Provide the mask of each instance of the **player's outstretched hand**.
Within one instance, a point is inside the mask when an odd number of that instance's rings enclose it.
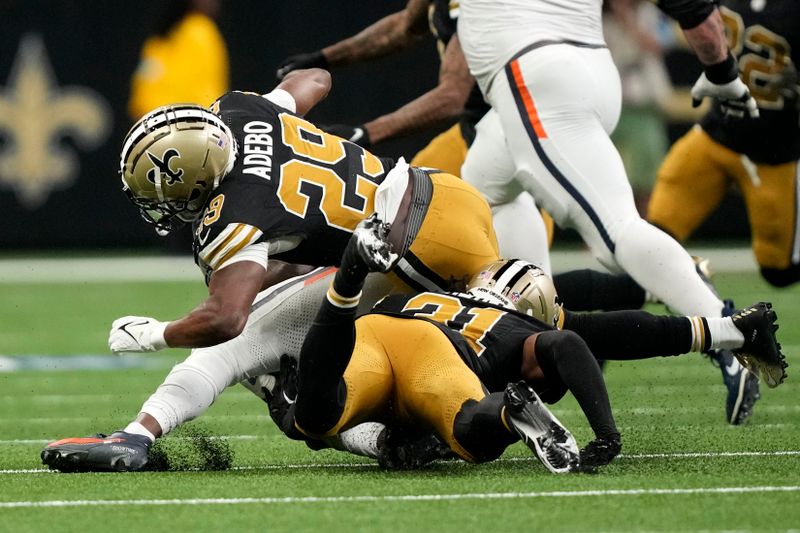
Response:
[[[280,62],[276,72],[276,76],[279,81],[283,79],[289,72],[296,70],[310,68],[328,68],[328,63],[321,50],[313,52],[297,54],[289,57]]]
[[[131,316],[125,316],[114,321],[110,330],[108,343],[111,351],[116,353],[129,352],[150,352],[160,350],[168,346],[164,338],[164,332],[169,322],[161,322],[149,317]]]
[[[698,107],[705,97],[711,97],[718,100],[725,115],[736,118],[742,118],[746,112],[750,118],[758,118],[759,114],[758,108],[755,100],[751,95],[747,86],[738,77],[724,84],[716,84],[711,82],[704,72],[691,89],[692,103],[693,107]]]

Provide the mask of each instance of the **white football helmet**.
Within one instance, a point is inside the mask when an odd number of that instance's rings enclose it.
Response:
[[[557,326],[561,315],[562,307],[552,280],[544,271],[535,265],[522,260],[512,259],[495,261],[483,267],[467,284],[467,291],[480,299],[487,300],[490,292],[497,296],[499,305],[512,308],[537,319],[549,325]],[[505,305],[501,301],[506,301],[510,305]]]
[[[191,104],[176,104],[157,108],[140,119],[126,135],[121,153],[120,172],[124,192],[138,208],[143,218],[154,226],[161,236],[183,223],[195,221],[200,214],[211,191],[216,188],[236,162],[236,141],[220,117],[203,107]]]

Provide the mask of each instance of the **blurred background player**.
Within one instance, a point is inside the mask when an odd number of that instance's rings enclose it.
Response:
[[[128,112],[131,119],[136,122],[145,114],[160,106],[176,103],[192,103],[208,107],[215,99],[229,90],[229,58],[225,41],[216,22],[221,12],[223,0],[167,0],[162,6],[160,15],[152,35],[142,45],[139,63],[132,77],[128,105]],[[189,253],[190,230],[187,226],[162,239],[166,251],[182,254]]]
[[[605,0],[603,7],[603,33],[613,60],[620,73],[622,100],[620,117],[611,137],[622,158],[639,212],[644,213],[656,172],[669,148],[668,129],[665,110],[674,92],[664,59],[664,53],[676,40],[671,23],[653,3],[645,0]]]
[[[728,120],[717,102],[694,128],[675,143],[660,169],[647,214],[649,220],[681,241],[685,241],[714,210],[732,186],[742,193],[750,224],[752,246],[762,277],[773,286],[784,287],[800,281],[800,219],[797,214],[800,203],[800,135],[797,63],[800,59],[800,3],[791,1],[722,0],[720,10],[727,33],[729,46],[738,59],[741,77],[758,103],[760,113],[758,118],[745,117],[741,120]]]
[[[130,117],[135,121],[145,114],[162,105],[177,103],[192,103],[207,106],[229,89],[229,60],[225,42],[215,22],[222,8],[222,0],[169,0],[164,2],[163,11],[153,34],[142,46],[140,61],[131,81],[131,92],[128,107]]]

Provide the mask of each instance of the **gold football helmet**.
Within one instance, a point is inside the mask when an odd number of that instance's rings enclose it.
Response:
[[[124,192],[138,208],[143,218],[154,226],[161,236],[183,223],[195,221],[200,214],[210,193],[232,168],[236,158],[236,144],[230,130],[219,117],[207,109],[194,104],[176,104],[157,108],[140,119],[126,135],[121,154],[120,171]]]
[[[515,310],[531,316],[549,325],[557,326],[561,313],[562,307],[551,277],[538,267],[528,262],[516,259],[495,261],[483,267],[467,284],[467,291],[478,296],[485,295],[486,291],[490,291],[503,298],[511,304]]]

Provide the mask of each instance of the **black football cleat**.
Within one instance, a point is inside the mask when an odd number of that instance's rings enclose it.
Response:
[[[761,302],[735,312],[731,316],[734,324],[744,335],[744,345],[740,348],[732,351],[742,365],[754,375],[764,380],[770,388],[778,387],[785,379],[787,364],[776,337],[777,325],[777,316],[770,302]]]
[[[614,439],[596,438],[580,450],[580,465],[582,469],[587,468],[594,468],[609,464],[620,452],[622,445],[619,438]]]
[[[388,272],[394,266],[398,259],[398,255],[392,252],[392,246],[388,241],[388,234],[391,226],[377,218],[377,214],[374,214],[359,223],[353,233],[359,255],[371,272]]]
[[[432,433],[425,433],[409,435],[402,431],[395,431],[386,427],[379,438],[378,446],[379,451],[377,460],[381,468],[389,470],[404,470],[417,469],[437,460],[456,459],[456,455],[448,446]]]
[[[760,391],[758,377],[742,366],[734,354],[728,350],[718,350],[709,353],[710,358],[719,364],[724,383],[728,391],[726,402],[726,413],[727,421],[733,425],[742,425],[752,414],[754,404],[760,397]]]
[[[148,438],[144,436],[118,431],[110,435],[98,434],[92,437],[84,438],[68,438],[50,443],[42,450],[41,455],[42,462],[52,470],[71,473],[76,472],[136,471],[141,469],[148,463],[148,453],[152,444]]]
[[[579,453],[577,443],[572,435],[545,406],[533,389],[528,386],[523,380],[515,384],[508,384],[505,391],[504,401],[507,419],[510,425],[523,441],[537,456],[545,466],[553,473],[565,473],[579,470]]]

